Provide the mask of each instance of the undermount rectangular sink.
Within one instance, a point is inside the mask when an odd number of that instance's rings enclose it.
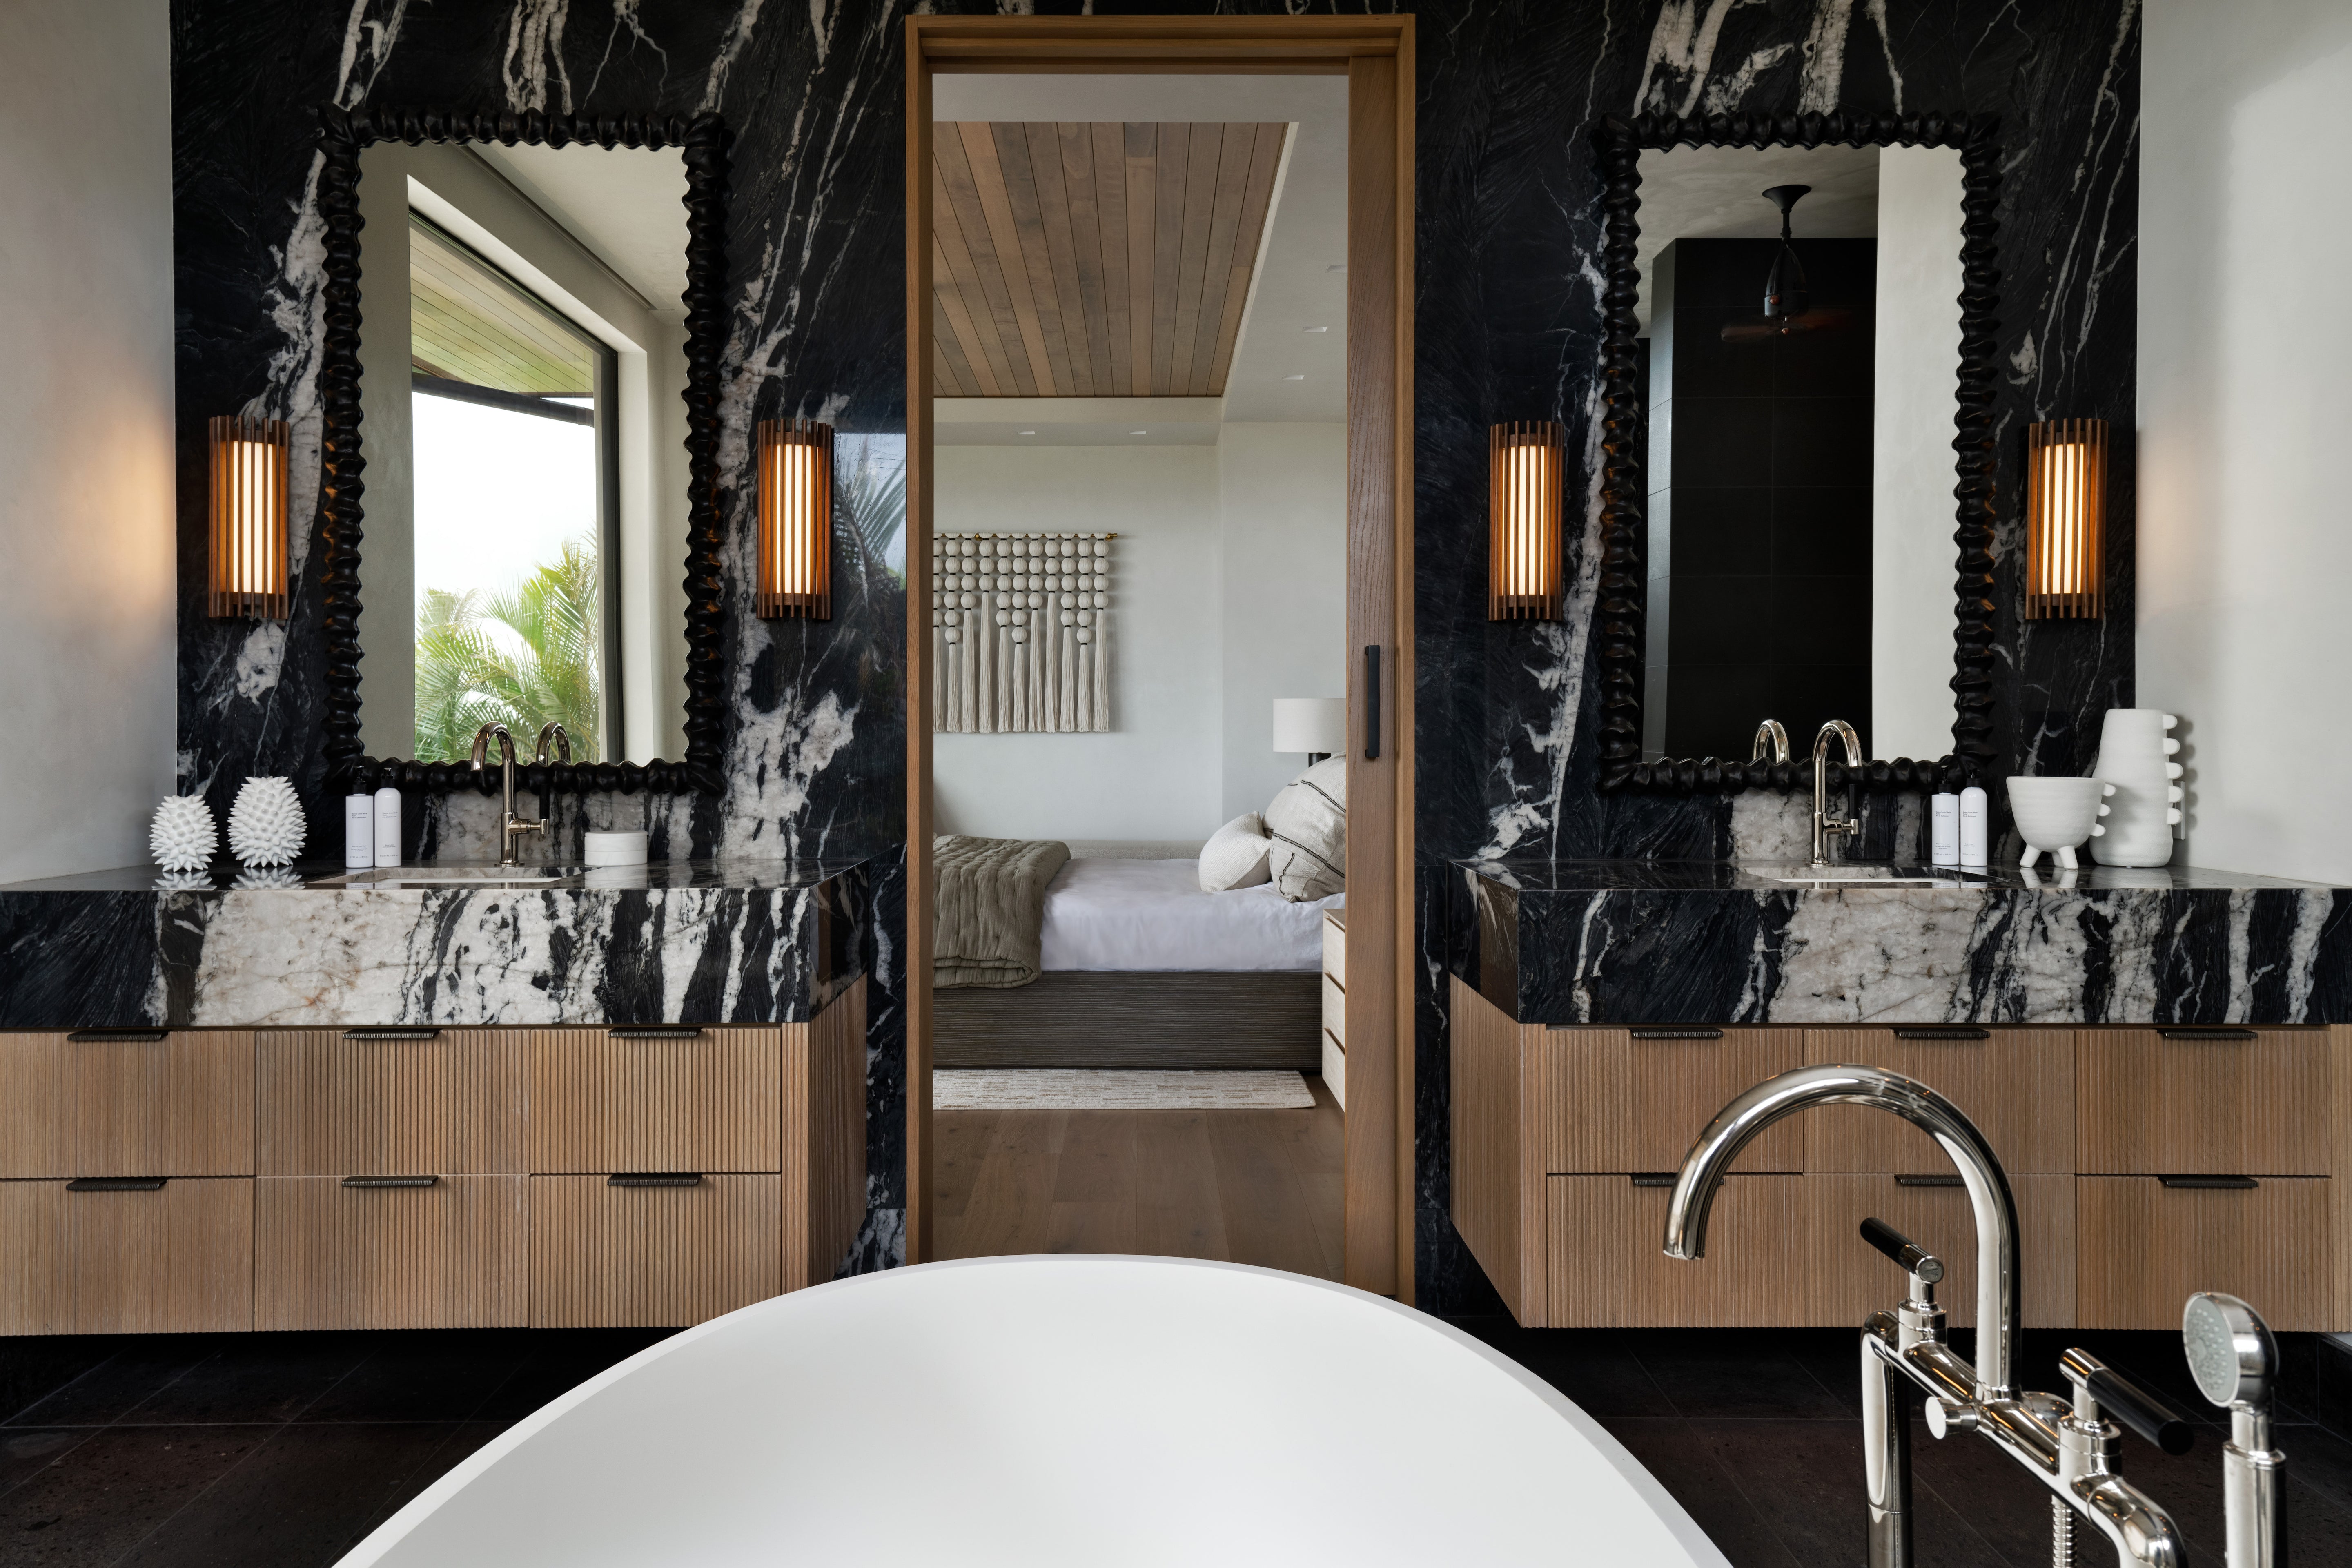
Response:
[[[1958,879],[1926,877],[1883,877],[1832,872],[1819,874],[1789,876],[1769,875],[1768,879],[1790,885],[1823,886],[1956,888],[1963,885]]]
[[[431,886],[528,887],[550,885],[571,879],[566,871],[541,867],[426,866],[356,870],[341,877],[320,879],[314,886],[382,889]]]

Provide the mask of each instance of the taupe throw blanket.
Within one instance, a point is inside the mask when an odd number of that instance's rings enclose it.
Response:
[[[1033,983],[1040,973],[1043,904],[1046,885],[1070,856],[1066,844],[1054,841],[1003,840],[961,836],[935,837],[936,909],[934,987],[1017,987]]]

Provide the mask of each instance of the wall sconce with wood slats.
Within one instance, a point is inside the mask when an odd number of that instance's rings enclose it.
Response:
[[[828,424],[802,419],[763,420],[758,426],[759,471],[756,605],[760,617],[830,620],[830,548],[833,506],[832,461],[835,429]]]
[[[1495,425],[1490,432],[1490,620],[1556,620],[1559,617],[1562,594],[1564,429],[1557,421],[1528,421]]]
[[[247,416],[213,417],[208,424],[210,459],[208,612],[210,616],[282,621],[289,616],[289,476],[291,435],[286,421]]]
[[[2025,618],[2099,618],[2103,614],[2104,560],[2103,542],[2108,426],[2106,420],[2092,418],[2033,424],[2027,427],[2027,558]]]

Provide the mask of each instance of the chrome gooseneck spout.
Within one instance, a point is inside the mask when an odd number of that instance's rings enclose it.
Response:
[[[2001,1167],[1982,1135],[1964,1114],[1936,1090],[1904,1075],[1868,1066],[1835,1064],[1801,1068],[1759,1083],[1728,1103],[1706,1127],[1685,1161],[1670,1197],[1664,1246],[1668,1257],[1691,1260],[1704,1256],[1707,1214],[1722,1178],[1738,1153],[1763,1130],[1788,1116],[1820,1104],[1861,1104],[1895,1114],[1927,1131],[1957,1166],[1969,1199],[1976,1228],[1978,1352],[1973,1393],[1979,1402],[2009,1398],[2013,1391],[2012,1363],[2018,1323],[2019,1240],[2015,1200]]]

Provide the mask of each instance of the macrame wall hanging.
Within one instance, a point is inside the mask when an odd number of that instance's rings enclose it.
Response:
[[[1110,730],[1110,533],[946,534],[932,539],[934,586],[931,608],[935,730],[946,732],[1101,731]]]

